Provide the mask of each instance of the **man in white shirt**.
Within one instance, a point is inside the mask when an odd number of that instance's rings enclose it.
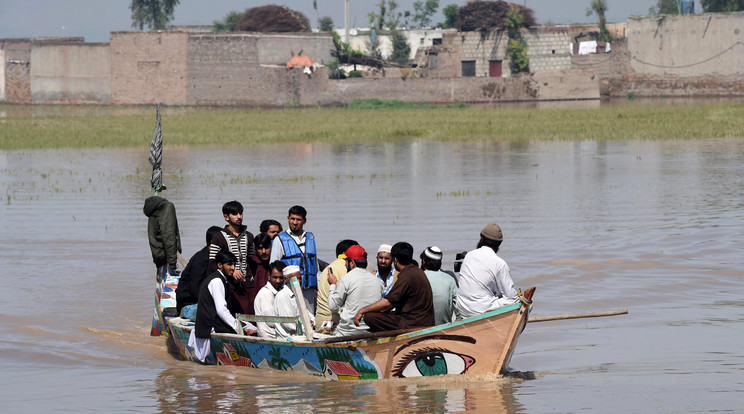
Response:
[[[200,288],[195,327],[190,334],[189,343],[198,359],[203,362],[210,353],[210,338],[212,333],[237,333],[239,328],[240,324],[228,310],[226,299],[226,291],[227,277],[232,278],[235,271],[235,264],[237,260],[235,255],[225,250],[221,250],[214,256],[218,269],[205,279]],[[251,335],[257,332],[254,325],[247,323],[242,329],[246,335]]]
[[[274,301],[274,312],[276,316],[281,316],[300,317],[299,307],[295,295],[290,287],[290,279],[294,276],[299,278],[301,273],[299,266],[291,265],[283,268],[283,273],[285,280],[285,285],[276,295]],[[304,334],[300,326],[296,323],[276,323],[276,339],[285,339]],[[311,323],[314,323],[314,316],[310,314]],[[307,329],[313,329],[312,326]]]
[[[260,316],[275,316],[274,307],[275,297],[282,288],[284,281],[283,271],[285,267],[284,263],[280,261],[275,261],[269,265],[269,270],[268,283],[259,290],[254,301],[254,305],[255,315]],[[276,332],[275,323],[257,322],[258,335],[263,338],[276,339]]]
[[[378,279],[383,283],[384,291],[383,296],[388,294],[393,286],[397,278],[393,264],[393,259],[391,253],[392,246],[388,244],[383,244],[379,246],[377,256],[376,258],[378,271],[375,274]]]
[[[442,271],[441,266],[443,255],[441,249],[436,246],[430,246],[425,249],[420,256],[421,262],[421,268],[425,273],[430,283],[432,289],[434,313],[434,324],[437,325],[452,322],[455,306],[458,288],[454,277]]]
[[[489,223],[481,232],[477,249],[468,253],[462,263],[459,280],[459,288],[456,303],[456,307],[460,318],[466,318],[484,313],[490,310],[516,302],[518,298],[510,273],[510,269],[504,260],[497,255],[498,250],[503,238],[502,230],[496,223]]]
[[[354,325],[354,317],[361,308],[374,303],[382,298],[383,290],[382,282],[366,269],[367,265],[367,254],[361,245],[355,245],[348,248],[345,254],[345,263],[347,272],[339,282],[333,272],[329,270],[328,279],[330,286],[328,301],[329,309],[334,312],[340,312],[340,321],[334,333],[336,337],[367,333],[369,328],[362,320],[359,326]]]

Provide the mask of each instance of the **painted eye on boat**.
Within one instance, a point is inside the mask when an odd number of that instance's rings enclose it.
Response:
[[[460,374],[466,372],[468,368],[475,363],[475,359],[467,355],[451,352],[441,349],[424,349],[409,353],[399,361],[393,374],[398,377],[403,377],[432,376],[450,374]]]

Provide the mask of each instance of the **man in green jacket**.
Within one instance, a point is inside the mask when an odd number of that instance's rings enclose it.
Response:
[[[177,268],[177,254],[182,251],[175,207],[170,201],[158,196],[151,196],[146,199],[144,204],[143,211],[148,218],[148,235],[153,261],[158,269],[165,265],[169,266],[167,271],[171,274],[175,273]]]

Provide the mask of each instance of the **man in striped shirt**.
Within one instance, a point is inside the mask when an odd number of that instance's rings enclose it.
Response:
[[[215,261],[216,254],[221,250],[225,250],[234,254],[237,259],[233,276],[234,282],[242,284],[244,288],[252,288],[254,282],[251,270],[248,266],[248,261],[255,254],[253,246],[253,234],[247,230],[246,226],[242,225],[243,215],[243,205],[237,201],[229,201],[223,205],[222,210],[224,218],[227,223],[225,227],[214,235],[210,244],[209,267],[212,272],[217,270],[217,264]]]

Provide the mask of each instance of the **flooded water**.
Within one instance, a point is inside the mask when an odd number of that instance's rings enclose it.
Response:
[[[537,286],[533,316],[629,309],[629,315],[528,324],[509,367],[520,374],[514,377],[443,377],[424,381],[388,380],[345,383],[259,370],[202,366],[181,361],[169,353],[163,338],[149,337],[154,281],[142,205],[149,193],[148,149],[0,151],[0,268],[5,286],[0,291],[0,411],[5,412],[47,411],[90,412],[325,412],[348,411],[447,412],[471,410],[514,413],[559,412],[700,412],[741,411],[744,398],[744,296],[744,138],[690,141],[595,141],[472,144],[428,142],[370,145],[308,145],[219,148],[165,148],[165,196],[176,204],[186,258],[202,247],[207,226],[224,224],[219,208],[233,198],[246,205],[245,221],[254,232],[263,218],[285,219],[288,206],[301,203],[309,210],[307,229],[315,233],[321,257],[329,260],[339,239],[354,238],[370,251],[382,243],[409,240],[418,252],[433,243],[443,248],[449,268],[457,252],[475,247],[480,229],[491,220],[501,224],[505,237],[500,254],[510,265],[517,287]]]

